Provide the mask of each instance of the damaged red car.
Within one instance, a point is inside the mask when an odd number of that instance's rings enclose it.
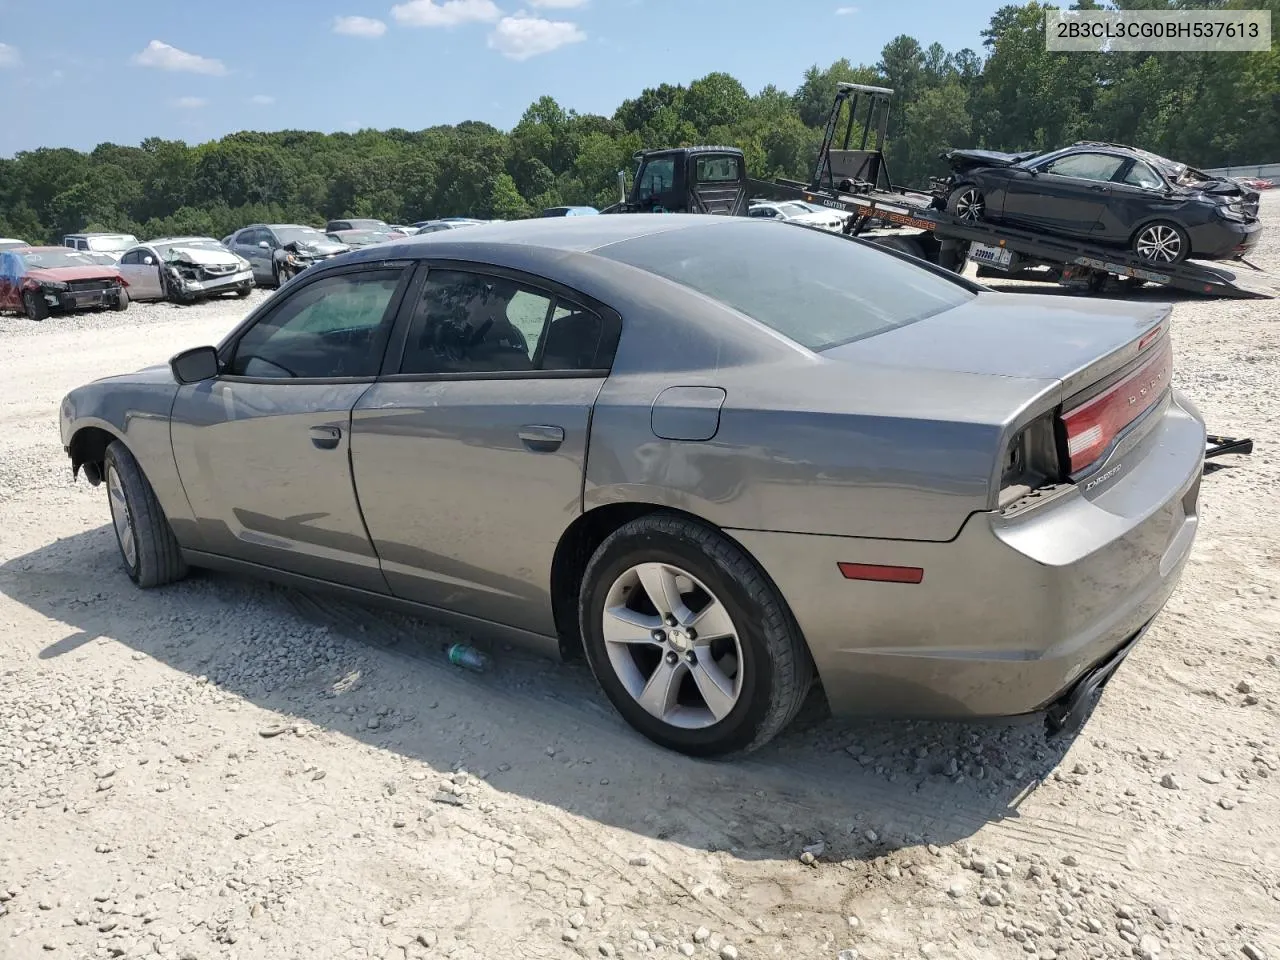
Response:
[[[118,270],[114,259],[105,254],[73,250],[65,247],[48,246],[16,248],[0,251],[0,310],[24,314],[33,321],[42,320],[56,312],[69,312],[93,308],[107,308],[122,311],[129,307],[127,284]]]

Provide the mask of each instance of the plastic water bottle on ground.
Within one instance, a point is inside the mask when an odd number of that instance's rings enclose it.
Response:
[[[459,642],[446,646],[446,656],[451,664],[476,672],[483,672],[489,669],[491,665],[491,660],[487,655],[470,645]]]

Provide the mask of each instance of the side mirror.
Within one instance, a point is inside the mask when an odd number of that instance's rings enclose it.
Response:
[[[270,245],[268,241],[262,240],[258,242],[257,246],[262,249],[266,250],[270,249]]]
[[[169,362],[174,378],[181,384],[195,383],[215,378],[219,372],[219,361],[216,349],[211,346],[202,346],[185,350],[173,356]]]
[[[149,256],[145,256],[142,262],[146,265],[154,265],[155,261],[153,257]]]

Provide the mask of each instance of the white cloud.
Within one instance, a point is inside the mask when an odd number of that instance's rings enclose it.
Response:
[[[203,98],[191,96],[186,96],[175,99],[172,103],[177,107],[183,109],[197,109],[202,108],[207,105],[208,101]]]
[[[843,16],[855,14],[859,11],[859,8],[855,6],[843,6],[836,8],[835,15]]]
[[[585,6],[590,0],[529,0],[530,5],[537,8],[554,9],[570,9]]]
[[[261,106],[268,106],[275,103],[275,98],[272,96],[261,94],[250,97],[250,103]]]
[[[0,42],[0,68],[15,68],[21,65],[22,59],[18,49],[6,43]]]
[[[133,62],[138,65],[172,71],[189,72],[217,76],[224,75],[227,71],[222,61],[193,54],[157,40],[152,40],[143,51],[133,56]]]
[[[587,34],[574,23],[563,21],[552,21],[522,14],[502,18],[488,37],[488,46],[510,59],[519,61],[550,52],[562,46],[585,40]]]
[[[387,30],[387,26],[382,20],[361,16],[340,16],[335,18],[332,29],[334,33],[344,35],[367,38],[377,38],[383,36]]]
[[[446,0],[442,4],[431,0],[408,0],[392,7],[392,15],[399,22],[408,26],[429,27],[448,27],[470,22],[493,22],[500,18],[501,12],[492,0]]]

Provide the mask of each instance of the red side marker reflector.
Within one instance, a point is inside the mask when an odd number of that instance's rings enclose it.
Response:
[[[873,564],[839,562],[838,567],[845,579],[914,584],[918,584],[922,582],[924,572],[922,568]]]

